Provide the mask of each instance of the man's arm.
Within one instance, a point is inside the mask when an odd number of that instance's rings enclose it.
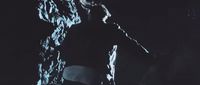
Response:
[[[136,40],[132,38],[122,29],[121,29],[119,25],[116,25],[117,29],[116,32],[117,30],[116,40],[118,41],[116,41],[119,46],[119,48],[122,54],[126,54],[127,55],[128,53],[131,57],[137,57],[135,58],[145,62],[146,63],[151,63],[155,62],[155,58],[152,54],[151,52],[150,52],[145,48]]]

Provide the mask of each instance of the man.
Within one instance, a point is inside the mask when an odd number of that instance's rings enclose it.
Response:
[[[115,85],[113,77],[115,75],[109,70],[112,70],[112,66],[110,65],[112,61],[111,62],[110,56],[112,56],[112,52],[116,51],[119,46],[119,49],[126,49],[133,53],[135,56],[140,57],[145,57],[147,61],[148,60],[153,58],[152,57],[146,49],[135,40],[131,38],[126,34],[124,30],[120,29],[120,28],[117,24],[107,23],[106,24],[106,20],[109,16],[108,10],[106,9],[104,5],[100,4],[93,4],[92,6],[87,8],[89,13],[88,21],[82,22],[81,24],[73,26],[73,27],[69,29],[64,42],[63,41],[62,51],[65,57],[67,64],[63,72],[63,76],[65,80],[63,85]],[[108,75],[106,74],[110,74],[110,78]]]

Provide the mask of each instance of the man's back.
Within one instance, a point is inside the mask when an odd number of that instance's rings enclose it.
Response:
[[[109,25],[102,22],[97,23],[93,22],[89,22],[87,23],[85,25],[85,23],[78,25],[75,27],[68,30],[67,36],[64,42],[63,48],[64,54],[64,56],[66,56],[67,65],[80,65],[90,67],[100,72],[101,72],[105,71],[107,67],[106,66],[109,62],[109,57],[108,53],[111,49],[112,51],[113,45],[117,45],[115,38],[116,40],[117,35],[116,30],[117,30],[113,25]]]

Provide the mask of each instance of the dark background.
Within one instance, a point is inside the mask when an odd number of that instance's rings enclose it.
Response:
[[[143,68],[147,68],[143,65],[135,65],[134,60],[130,58],[126,58],[120,57],[119,60],[121,64],[117,76],[118,83],[121,85],[187,85],[200,85],[199,49],[200,35],[200,4],[198,1],[190,0],[157,1],[153,0],[108,0],[106,5],[112,13],[113,17],[121,26],[124,29],[133,37],[143,44],[147,48],[154,53],[154,55],[158,56],[158,61],[154,64],[149,71],[145,72]],[[36,5],[34,1],[26,0],[9,0],[5,0],[1,2],[0,19],[1,27],[0,36],[0,67],[0,85],[31,85],[35,83],[37,78],[37,64],[39,61],[39,47],[40,40],[45,38],[52,30],[52,26],[38,19]]]

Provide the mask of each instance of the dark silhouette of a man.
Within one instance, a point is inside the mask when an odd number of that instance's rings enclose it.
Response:
[[[112,48],[126,49],[133,53],[135,56],[140,57],[145,57],[147,61],[148,60],[153,58],[146,49],[135,40],[129,37],[117,24],[107,23],[105,21],[106,10],[102,4],[99,4],[95,5],[90,8],[88,20],[79,24],[74,26],[68,30],[65,41],[64,40],[62,48],[67,64],[63,72],[63,76],[65,80],[63,85],[115,85],[112,79],[108,81],[106,74],[110,74],[111,67],[109,67],[110,59],[109,60],[110,55],[108,54],[114,49]]]

